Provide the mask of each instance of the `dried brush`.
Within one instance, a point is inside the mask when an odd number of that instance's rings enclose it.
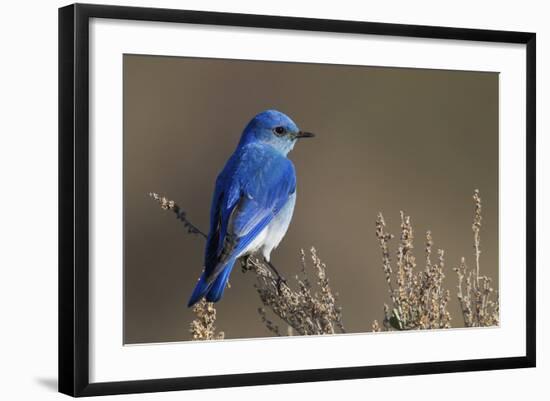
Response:
[[[243,258],[241,262],[243,271],[253,271],[256,275],[256,281],[255,286],[263,306],[258,309],[260,318],[268,330],[278,336],[299,334],[303,335],[345,333],[342,321],[342,308],[336,305],[337,295],[331,289],[326,272],[326,265],[320,260],[314,247],[310,251],[312,267],[316,277],[316,287],[308,280],[306,258],[303,249],[301,253],[300,270],[301,276],[295,276],[297,289],[292,289],[286,281],[281,282],[273,273],[271,268],[266,262],[255,257]],[[223,339],[225,333],[221,332],[216,334],[215,329],[216,310],[214,304],[207,302],[203,299],[192,308],[197,318],[191,323],[190,329],[193,340],[202,340]],[[175,202],[155,193],[149,193],[150,197],[158,203],[162,209],[174,212],[178,220],[182,221],[190,234],[197,234],[206,238],[206,234],[189,220],[185,211],[178,206]],[[282,331],[267,315],[268,309],[286,325],[286,330]]]
[[[450,292],[443,287],[445,261],[443,250],[439,249],[437,262],[431,261],[433,241],[431,234],[428,230],[425,239],[425,268],[421,271],[416,271],[416,260],[413,254],[414,244],[413,245],[414,236],[410,217],[401,212],[401,231],[399,243],[396,255],[396,269],[392,269],[392,264],[389,243],[395,237],[386,231],[386,225],[383,215],[379,213],[376,223],[376,234],[382,254],[382,265],[391,301],[391,307],[385,304],[383,326],[375,320],[372,325],[373,331],[447,328],[451,327],[451,317],[447,307],[450,297]]]
[[[189,331],[193,340],[223,340],[225,335],[223,331],[216,333],[215,320],[216,322],[216,310],[213,303],[207,302],[203,299],[202,299],[193,306],[192,310],[196,314],[196,318],[191,322]]]
[[[268,329],[276,335],[283,335],[279,327],[272,322],[267,316],[266,308],[287,325],[286,335],[307,335],[344,333],[345,329],[342,322],[342,309],[337,304],[337,295],[332,290],[326,272],[326,266],[320,259],[315,248],[311,247],[310,252],[312,266],[316,279],[316,285],[312,284],[308,277],[308,266],[306,259],[305,252],[301,249],[300,275],[295,276],[296,286],[295,290],[285,282],[281,285],[262,261],[254,257],[250,257],[244,260],[242,264],[243,271],[253,271],[256,275],[255,287],[264,306],[258,309],[262,320]]]
[[[457,295],[461,308],[465,326],[468,327],[482,327],[499,325],[499,297],[498,292],[493,289],[491,285],[492,281],[489,277],[480,275],[480,270],[481,240],[480,233],[482,225],[482,201],[478,190],[476,189],[473,196],[474,204],[474,215],[473,219],[472,230],[474,237],[474,242],[473,246],[474,250],[475,268],[469,269],[463,256],[460,265],[454,269],[458,275]]]

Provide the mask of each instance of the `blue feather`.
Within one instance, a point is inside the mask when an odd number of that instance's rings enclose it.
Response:
[[[235,259],[232,259],[224,268],[224,269],[214,281],[206,294],[206,300],[209,302],[216,302],[220,300],[226,287],[229,277],[235,263]]]
[[[206,276],[204,272],[200,276],[199,280],[196,285],[188,302],[187,306],[190,307],[194,305],[196,303],[205,295],[208,290],[209,286],[206,281]]]

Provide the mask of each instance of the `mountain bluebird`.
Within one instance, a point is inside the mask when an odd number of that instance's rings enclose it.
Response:
[[[296,178],[294,164],[286,157],[299,138],[314,137],[311,133],[301,131],[289,117],[277,110],[267,110],[255,116],[246,126],[236,149],[217,178],[210,211],[210,227],[205,250],[204,269],[188,302],[188,306],[192,306],[204,296],[208,302],[217,302],[221,298],[233,266],[239,257],[260,252],[270,266],[270,253],[280,242],[286,233],[292,217],[296,199]]]

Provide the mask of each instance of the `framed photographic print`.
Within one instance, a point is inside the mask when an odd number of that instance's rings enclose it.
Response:
[[[528,367],[535,366],[535,34],[531,33],[208,12],[77,4],[59,9],[59,391],[74,396],[83,396]]]

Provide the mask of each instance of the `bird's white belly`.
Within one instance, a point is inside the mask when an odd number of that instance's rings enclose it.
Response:
[[[258,251],[261,251],[266,260],[269,261],[271,251],[276,248],[286,234],[288,228],[293,215],[296,198],[296,193],[293,193],[289,198],[286,204],[269,224],[258,235],[239,256],[252,254]]]

